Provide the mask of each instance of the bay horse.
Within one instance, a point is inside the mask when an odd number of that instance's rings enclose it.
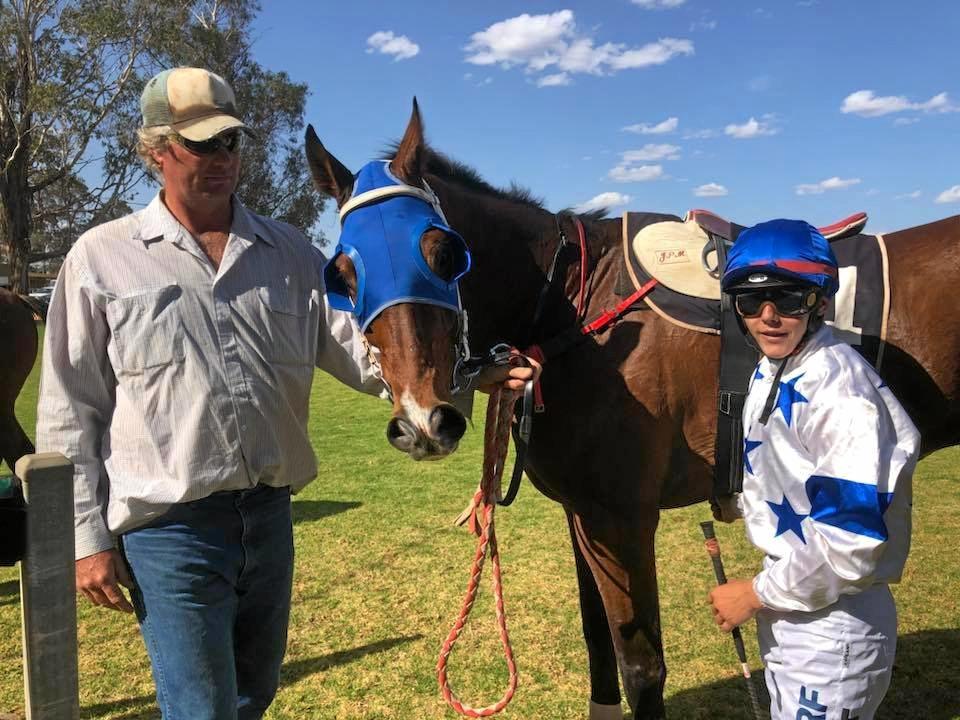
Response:
[[[18,422],[15,413],[15,402],[34,365],[38,349],[38,338],[34,316],[37,311],[22,298],[6,289],[0,288],[0,459],[4,460],[12,471],[17,460],[24,455],[34,453],[33,444]]]
[[[541,379],[546,408],[534,421],[526,469],[533,486],[565,508],[575,557],[591,683],[591,718],[621,718],[619,677],[634,718],[663,718],[666,669],[661,638],[654,545],[660,510],[709,500],[712,492],[720,338],[676,326],[652,312],[636,310],[604,332],[546,361]],[[435,192],[450,225],[465,239],[474,263],[460,282],[473,348],[487,348],[502,341],[522,349],[551,339],[578,324],[579,261],[568,256],[557,282],[546,286],[546,278],[562,233],[577,238],[572,216],[548,211],[525,191],[492,188],[473,170],[438,153],[425,144],[417,102],[389,168],[400,181]],[[960,316],[950,311],[960,270],[960,220],[960,216],[886,235],[892,297],[881,376],[904,404],[923,436],[923,454],[960,442]],[[394,392],[394,422],[406,412],[396,399],[402,392],[417,397],[421,408],[449,407],[458,323],[456,312],[426,305],[404,304],[392,306],[369,325],[365,336],[381,353],[383,374]],[[578,215],[585,229],[589,281],[583,302],[588,320],[617,304],[616,286],[623,259],[620,222],[594,213]],[[316,186],[343,206],[355,178],[322,144],[310,127],[307,133],[307,154]],[[443,269],[445,237],[432,229],[421,238],[421,250],[435,272]],[[334,261],[344,283],[356,293],[356,275],[349,258],[343,254]],[[548,293],[537,323],[533,316],[543,287]]]

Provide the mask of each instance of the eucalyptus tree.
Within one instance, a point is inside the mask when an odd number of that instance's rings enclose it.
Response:
[[[267,70],[253,59],[252,27],[260,6],[248,0],[108,0],[0,0],[0,247],[6,246],[14,291],[27,291],[29,263],[64,253],[79,234],[91,225],[127,213],[148,177],[135,154],[135,130],[139,121],[139,95],[146,80],[161,69],[182,65],[202,65],[229,79],[251,124],[260,131],[260,141],[247,148],[239,194],[255,210],[311,230],[323,205],[308,179],[299,139],[307,90],[284,73]]]

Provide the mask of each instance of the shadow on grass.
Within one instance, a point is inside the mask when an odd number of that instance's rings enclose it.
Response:
[[[0,607],[15,604],[19,602],[19,581],[15,580],[11,580],[0,583]]]
[[[952,720],[960,716],[960,685],[956,680],[960,675],[960,630],[931,630],[900,636],[892,683],[877,716],[877,720]],[[686,720],[730,719],[751,717],[749,700],[743,679],[735,678],[676,693],[666,701],[667,717]],[[753,675],[761,700],[761,708],[766,711],[769,705],[762,671]]]
[[[387,651],[397,646],[422,639],[423,635],[417,634],[410,636],[386,639],[348,650],[340,651],[314,658],[309,658],[284,664],[281,670],[281,686],[292,683],[311,675],[327,671],[332,668],[352,662],[370,654]]]
[[[155,695],[151,694],[81,707],[80,718],[96,718],[106,716],[114,720],[154,720],[160,716],[156,701]]]
[[[387,651],[399,645],[420,640],[424,636],[419,635],[387,639],[348,650],[341,651],[318,657],[285,663],[281,670],[281,686],[293,683],[305,677],[349,663],[369,654]],[[93,705],[81,707],[81,718],[109,717],[113,720],[148,720],[156,718],[160,715],[153,694]]]
[[[342,502],[338,501],[294,500],[292,504],[292,514],[294,524],[302,522],[309,522],[318,520],[360,507],[362,503],[355,501]]]

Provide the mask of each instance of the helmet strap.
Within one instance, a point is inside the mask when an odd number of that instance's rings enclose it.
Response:
[[[767,398],[761,415],[759,421],[761,425],[766,425],[773,410],[779,390],[780,380],[787,364],[790,356],[786,356],[781,362],[774,377],[772,385]]]

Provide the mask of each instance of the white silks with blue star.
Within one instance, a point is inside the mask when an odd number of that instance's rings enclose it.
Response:
[[[753,584],[765,607],[783,611],[814,611],[831,605],[842,595],[856,593],[878,583],[898,582],[910,547],[911,478],[919,453],[919,435],[909,417],[873,369],[848,345],[835,339],[830,326],[822,326],[798,353],[783,361],[762,359],[753,376],[744,410],[744,481],[741,501],[750,541],[767,554],[763,569]],[[781,362],[787,363],[780,378],[772,413],[764,425],[759,420]]]

